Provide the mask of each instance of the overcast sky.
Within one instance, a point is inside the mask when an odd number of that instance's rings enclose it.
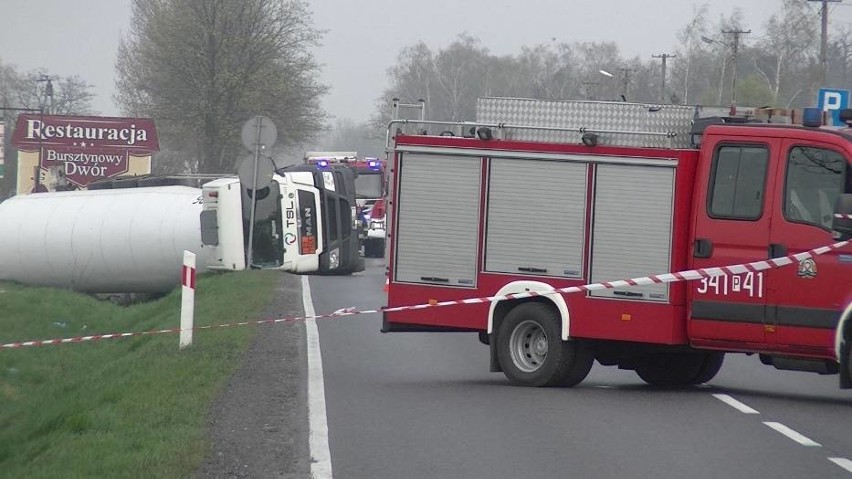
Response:
[[[550,42],[615,41],[625,55],[650,58],[652,54],[671,53],[676,45],[676,32],[691,20],[695,6],[708,3],[713,21],[739,7],[743,13],[743,27],[754,30],[745,42],[758,40],[767,17],[781,6],[782,0],[714,0],[710,2],[679,0],[439,0],[411,2],[396,0],[310,0],[315,27],[326,31],[322,46],[316,50],[316,57],[323,65],[320,80],[332,88],[322,105],[335,117],[363,121],[373,112],[375,102],[387,85],[387,69],[393,65],[401,48],[423,40],[433,51],[447,46],[463,31],[479,39],[493,54],[517,54],[521,47]],[[104,115],[118,115],[111,98],[114,93],[114,63],[119,37],[128,31],[131,19],[130,0],[0,0],[0,59],[22,71],[44,68],[52,75],[77,75],[94,86],[94,108]],[[852,0],[830,4],[831,28],[852,24]],[[811,1],[811,10],[817,15],[819,3]]]

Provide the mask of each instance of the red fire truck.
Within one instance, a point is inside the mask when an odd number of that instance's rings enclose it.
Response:
[[[377,158],[367,157],[359,159],[356,152],[328,151],[330,152],[307,152],[305,156],[305,163],[313,164],[322,169],[335,167],[343,165],[353,168],[357,173],[355,181],[357,209],[357,215],[363,223],[361,238],[365,257],[384,257],[386,236],[384,198],[386,191],[386,181],[385,177],[386,161]]]
[[[594,361],[635,371],[649,385],[685,386],[709,381],[719,371],[726,352],[753,354],[774,368],[840,375],[841,388],[852,388],[852,249],[846,241],[852,234],[852,129],[820,127],[821,112],[805,116],[805,126],[775,111],[764,111],[768,121],[733,117],[702,117],[701,107],[621,103],[484,98],[478,101],[476,122],[398,121],[390,125],[391,168],[388,309],[384,313],[383,332],[474,331],[491,350],[491,371],[502,371],[513,384],[531,386],[571,386],[583,381]],[[760,262],[781,265],[786,257],[790,266],[729,268],[710,275],[702,269]],[[794,255],[829,245],[818,254]],[[553,290],[578,286],[573,294]],[[666,274],[699,269],[691,275]],[[650,276],[646,281],[615,282]]]

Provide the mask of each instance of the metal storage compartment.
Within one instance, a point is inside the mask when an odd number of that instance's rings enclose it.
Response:
[[[396,208],[397,244],[395,264],[396,281],[474,287],[477,273],[477,251],[479,220],[479,207],[482,160],[478,157],[448,156],[408,153],[403,153],[399,165],[400,181]]]
[[[620,280],[670,272],[672,219],[673,213],[674,168],[668,167],[599,164],[596,171],[592,235],[591,282]],[[657,284],[647,286],[611,289],[592,292],[591,296],[640,300],[667,301],[669,292],[668,284]]]
[[[526,159],[491,159],[490,166],[487,211],[485,255],[485,271],[576,278],[582,277],[583,269],[584,226],[587,190],[587,165],[583,163]]]

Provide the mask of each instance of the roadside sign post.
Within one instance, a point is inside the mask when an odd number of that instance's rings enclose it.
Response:
[[[261,185],[267,185],[275,172],[271,161],[261,161],[261,151],[271,149],[277,139],[277,128],[270,118],[263,116],[256,116],[245,123],[242,128],[241,135],[244,146],[254,153],[253,163],[249,158],[242,162],[238,170],[238,174],[241,182],[247,189],[251,190],[251,203],[246,263],[249,268],[253,265],[253,242],[257,196],[257,191]]]

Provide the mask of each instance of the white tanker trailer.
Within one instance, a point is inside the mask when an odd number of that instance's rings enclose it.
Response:
[[[354,177],[345,174],[326,179],[316,169],[290,172],[279,170],[268,186],[255,191],[243,189],[237,177],[220,178],[196,187],[186,186],[187,178],[131,178],[102,182],[89,190],[19,195],[0,203],[0,280],[62,288],[91,293],[166,292],[179,284],[184,249],[196,253],[197,270],[245,270],[248,244],[251,194],[257,194],[254,230],[252,236],[252,267],[279,269],[296,273],[346,274],[363,269],[363,260],[359,257],[357,234],[353,234]]]

